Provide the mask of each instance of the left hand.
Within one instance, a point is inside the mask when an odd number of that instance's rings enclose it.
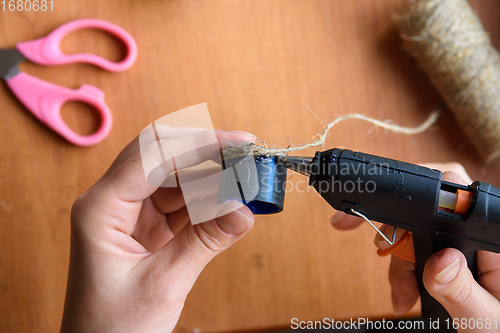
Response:
[[[74,203],[71,216],[71,251],[68,284],[61,332],[171,332],[177,323],[187,295],[204,267],[216,256],[245,235],[253,227],[254,217],[247,207],[237,202],[227,202],[219,206],[217,217],[205,223],[191,225],[181,189],[177,187],[171,188],[157,188],[146,181],[140,154],[138,137],[123,150],[103,177]],[[202,131],[194,134],[192,130],[179,128],[173,133],[168,133],[168,144],[194,148],[183,166],[176,165],[178,169],[203,162],[224,148],[224,143],[232,140],[249,141],[255,140],[254,136],[241,132],[214,131],[219,144],[207,151],[204,146],[207,141]],[[164,177],[175,171],[165,169]]]

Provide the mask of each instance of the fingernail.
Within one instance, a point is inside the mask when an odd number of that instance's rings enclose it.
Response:
[[[217,222],[218,226],[226,233],[232,235],[237,235],[247,230],[252,220],[249,216],[238,210],[227,210],[227,212],[224,211],[220,213],[220,217],[229,213],[236,214],[231,217],[226,217],[222,219],[218,219]]]
[[[401,314],[398,310],[398,306],[396,298],[394,292],[391,292],[392,303],[394,312],[396,316],[402,315]]]
[[[247,132],[238,130],[230,131],[233,133],[240,134],[251,137],[254,141],[258,138],[255,135]]]
[[[457,275],[459,271],[461,266],[460,263],[460,258],[459,260],[458,258],[454,261],[439,273],[436,276],[436,282],[440,285],[445,285],[455,278]]]
[[[377,233],[374,240],[374,244],[379,248],[390,244],[378,233]],[[388,226],[388,225],[384,224],[379,229],[384,235],[387,230]]]
[[[344,218],[347,214],[341,211],[339,211],[332,217],[330,222],[333,224],[337,223],[338,222]]]

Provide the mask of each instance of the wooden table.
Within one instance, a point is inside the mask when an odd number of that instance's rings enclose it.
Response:
[[[69,256],[69,213],[72,202],[102,175],[119,151],[149,123],[171,112],[202,102],[207,102],[215,127],[228,130],[240,129],[254,133],[266,143],[281,146],[306,142],[322,131],[323,124],[342,114],[355,112],[409,126],[420,124],[434,108],[443,107],[443,102],[409,56],[402,51],[390,17],[407,1],[394,0],[378,1],[277,0],[271,1],[234,0],[230,1],[147,1],[115,0],[63,1],[55,0],[52,12],[0,12],[0,47],[12,47],[17,42],[41,37],[63,23],[78,18],[93,17],[113,21],[134,35],[139,47],[139,57],[133,68],[123,73],[109,73],[89,65],[71,65],[48,68],[24,62],[20,69],[45,80],[73,88],[86,83],[102,88],[114,116],[114,126],[110,136],[103,142],[87,149],[72,146],[43,126],[23,108],[2,83],[0,94],[0,180],[0,332],[58,332],[62,313]],[[393,317],[387,276],[389,258],[378,258],[372,242],[374,232],[367,224],[352,232],[336,232],[330,225],[331,208],[315,193],[306,189],[303,176],[295,174],[291,179],[300,189],[287,194],[284,213],[258,218],[255,227],[245,238],[217,258],[205,269],[188,298],[176,332],[229,332],[290,326],[291,317],[306,320],[328,318]],[[473,178],[500,184],[500,169],[482,162],[446,109],[436,126],[424,134],[409,137],[372,129],[371,125],[352,120],[336,127],[328,137],[326,148],[340,146],[417,163],[455,161],[462,162]],[[118,43],[109,36],[92,31],[83,31],[66,38],[62,46],[66,52],[91,51],[115,60],[123,54]],[[474,0],[472,4],[484,23],[496,46],[500,48],[500,2]],[[95,125],[94,112],[77,103],[64,106],[64,118],[81,133],[88,133]],[[418,306],[410,314],[419,315]]]

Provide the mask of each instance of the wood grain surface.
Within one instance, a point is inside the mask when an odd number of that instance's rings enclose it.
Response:
[[[407,2],[399,0],[280,0],[268,1],[234,0],[230,1],[154,0],[65,1],[55,0],[53,12],[0,12],[0,47],[13,47],[16,42],[42,37],[61,24],[77,18],[99,18],[116,23],[131,33],[138,43],[139,56],[135,65],[124,73],[110,73],[88,65],[76,64],[54,67],[23,63],[20,69],[39,78],[72,88],[88,83],[103,90],[114,117],[113,130],[105,141],[93,147],[81,148],[70,145],[39,122],[18,102],[2,82],[0,90],[0,224],[0,332],[58,332],[62,314],[69,257],[69,214],[72,202],[102,175],[122,148],[151,122],[169,113],[197,103],[207,102],[215,127],[227,130],[244,130],[255,134],[268,144],[282,146],[310,141],[335,116],[356,112],[410,126],[421,123],[432,110],[444,104],[412,59],[401,50],[391,19]],[[284,213],[258,218],[252,232],[208,265],[189,296],[175,332],[233,332],[290,326],[290,319],[312,320],[325,318],[393,317],[387,273],[389,258],[379,258],[372,243],[374,232],[367,224],[352,232],[335,232],[329,222],[332,210],[318,195],[306,187],[305,178],[296,174],[290,179],[296,189],[287,194]],[[393,134],[354,120],[338,125],[329,136],[325,148],[340,146],[415,163],[457,161],[466,167],[472,178],[500,185],[500,169],[482,162],[449,112],[445,108],[438,124],[426,133],[410,137]],[[84,30],[69,36],[62,42],[65,52],[89,51],[116,60],[123,56],[123,47],[108,35]],[[500,2],[493,0],[471,2],[490,33],[496,47],[500,48]],[[80,133],[89,133],[96,125],[94,112],[76,102],[64,107],[64,119]],[[410,315],[419,315],[418,305]]]

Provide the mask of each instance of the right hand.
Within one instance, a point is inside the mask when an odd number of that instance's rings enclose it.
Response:
[[[460,325],[463,317],[470,323],[483,323],[483,329],[470,329],[468,324],[459,327],[458,332],[500,332],[500,254],[482,251],[477,251],[477,260],[479,275],[477,282],[468,268],[465,256],[457,249],[447,248],[436,253],[428,259],[424,269],[423,278],[424,285],[429,294],[443,305],[453,319],[457,318]],[[419,296],[419,291],[415,269],[415,264],[392,255],[389,271],[389,279],[392,290],[392,300],[395,313],[399,315],[406,313],[414,306]],[[445,164],[428,164],[424,166],[443,171],[443,180],[467,185],[473,182],[461,164],[455,163]],[[338,211],[331,219],[333,227],[338,230],[350,230],[356,228],[364,222],[359,218]],[[392,247],[378,233],[375,239],[375,245],[382,250]],[[393,231],[393,227],[385,225],[382,229],[386,236],[390,237]],[[401,239],[406,231],[398,229],[396,237],[396,243]],[[486,330],[484,325],[488,320],[492,327]]]

